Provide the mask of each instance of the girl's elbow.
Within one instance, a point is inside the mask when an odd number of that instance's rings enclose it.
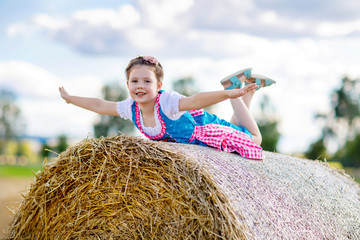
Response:
[[[179,111],[183,111],[194,110],[192,109],[194,104],[195,104],[195,102],[192,97],[184,97],[179,100]]]

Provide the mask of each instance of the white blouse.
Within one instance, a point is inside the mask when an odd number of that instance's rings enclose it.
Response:
[[[162,111],[168,118],[172,120],[176,120],[180,118],[184,113],[184,111],[179,112],[179,99],[185,96],[173,91],[163,91],[160,96],[159,103]],[[130,97],[123,101],[117,102],[117,111],[120,117],[132,120],[132,105],[135,101]],[[156,110],[156,106],[154,106],[154,113],[156,125],[155,127],[148,127],[144,126],[142,117],[140,112],[141,127],[145,133],[151,136],[155,136],[161,133],[161,126]]]

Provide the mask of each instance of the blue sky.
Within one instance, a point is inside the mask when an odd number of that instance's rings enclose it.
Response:
[[[59,96],[57,87],[63,84],[71,94],[100,97],[103,83],[114,81],[125,82],[124,69],[130,59],[138,55],[152,55],[158,57],[165,69],[164,88],[170,88],[172,81],[185,76],[193,76],[200,90],[220,90],[219,79],[239,69],[253,66],[253,72],[269,76],[277,81],[277,85],[257,91],[251,111],[259,117],[259,102],[263,95],[268,95],[274,107],[271,115],[280,121],[281,140],[280,151],[288,153],[305,151],[312,141],[319,136],[321,127],[314,120],[313,115],[318,112],[328,112],[331,91],[339,86],[341,78],[346,75],[352,78],[360,78],[360,3],[356,0],[306,0],[302,1],[280,0],[181,0],[85,1],[0,0],[0,87],[10,89],[18,95],[18,101],[27,124],[27,135],[54,136],[63,133],[75,138],[85,138],[92,130],[92,124],[97,120],[97,115],[64,103]],[[216,114],[226,119],[230,118],[232,108],[227,101],[218,105]]]

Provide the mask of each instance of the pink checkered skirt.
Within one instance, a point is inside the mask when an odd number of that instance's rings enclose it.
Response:
[[[252,141],[249,135],[234,128],[218,124],[210,124],[212,123],[201,126],[197,125],[193,134],[190,140],[196,139],[210,146],[226,152],[238,152],[242,156],[250,159],[257,160],[264,160],[263,152],[262,148],[256,144]]]

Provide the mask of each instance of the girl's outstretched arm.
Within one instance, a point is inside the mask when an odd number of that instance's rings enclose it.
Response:
[[[66,103],[70,103],[77,106],[97,113],[105,115],[110,115],[119,116],[116,109],[116,102],[113,102],[104,100],[97,98],[91,98],[75,96],[68,94],[68,92],[63,88],[65,87],[59,87],[59,91],[61,96],[66,102]]]
[[[240,97],[250,92],[255,90],[259,87],[254,83],[255,84],[250,84],[240,89],[224,90],[209,92],[201,92],[189,97],[181,98],[179,101],[179,111],[183,111],[199,109],[207,107],[228,99],[231,99]]]

